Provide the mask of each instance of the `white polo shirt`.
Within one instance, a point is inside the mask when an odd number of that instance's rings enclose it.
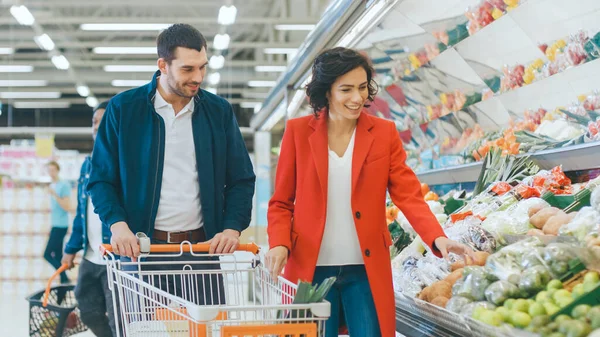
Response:
[[[167,103],[157,89],[154,104],[155,110],[163,118],[165,125],[165,148],[160,199],[155,222],[155,229],[166,231],[185,231],[197,229],[203,226],[203,218],[200,199],[200,191],[192,127],[192,116],[194,109],[194,98],[176,115],[171,104]]]
[[[339,157],[334,151],[329,150],[328,163],[328,178],[327,205],[325,226],[318,257],[317,266],[359,265],[364,263],[362,252],[358,238],[351,205],[352,167],[352,162],[355,140],[355,130],[343,156]]]

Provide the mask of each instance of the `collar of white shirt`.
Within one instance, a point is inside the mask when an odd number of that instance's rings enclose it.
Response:
[[[164,107],[169,106],[172,108],[172,105],[165,100],[157,89],[156,92],[154,105],[157,110]],[[178,115],[183,114],[187,112],[193,112],[195,107],[194,103],[194,99],[192,97],[188,103],[178,114]]]

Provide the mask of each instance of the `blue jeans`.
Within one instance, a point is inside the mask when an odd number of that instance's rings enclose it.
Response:
[[[313,282],[319,284],[328,277],[336,276],[336,281],[325,299],[331,303],[331,315],[326,324],[326,328],[325,337],[331,337],[338,336],[338,331],[342,309],[350,337],[380,337],[381,335],[377,314],[364,265],[347,265],[345,266],[318,266],[315,271]]]

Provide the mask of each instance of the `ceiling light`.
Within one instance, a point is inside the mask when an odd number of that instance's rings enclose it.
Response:
[[[67,101],[15,101],[12,106],[17,109],[27,109],[48,108],[70,108],[71,103]]]
[[[212,69],[217,70],[223,68],[225,61],[225,60],[224,56],[220,55],[214,55],[210,57],[209,66]]]
[[[34,17],[25,5],[18,6],[14,5],[10,7],[10,12],[15,19],[22,25],[32,26],[35,21]]]
[[[86,99],[86,103],[89,107],[93,108],[97,107],[99,103],[98,99],[93,96],[88,96]]]
[[[105,65],[104,67],[104,71],[107,72],[154,72],[158,70],[157,66],[155,65]]]
[[[80,27],[81,30],[92,31],[159,31],[168,28],[172,24],[146,23],[129,24],[111,23],[99,23],[97,24],[81,24]]]
[[[51,60],[57,69],[61,70],[65,70],[69,68],[70,66],[70,64],[66,57],[62,55],[54,55],[56,56],[52,56]]]
[[[296,48],[265,48],[264,51],[264,53],[269,54],[293,54],[297,52],[299,50]]]
[[[222,25],[230,25],[234,23],[236,19],[237,12],[237,8],[233,5],[227,6],[224,5],[220,7],[218,15],[218,23]]]
[[[266,99],[268,95],[268,92],[256,92],[242,91],[241,96],[244,98],[264,99]]]
[[[228,48],[230,41],[230,36],[227,34],[216,34],[214,38],[213,47],[214,49],[219,50],[224,50]]]
[[[35,35],[34,40],[39,47],[44,50],[49,51],[53,50],[55,47],[55,45],[51,38],[46,34],[41,34],[43,35],[36,36]]]
[[[28,98],[35,99],[39,98],[44,99],[49,99],[60,98],[61,94],[60,92],[0,92],[0,98],[9,99],[19,99],[23,98],[24,99]]]
[[[252,81],[248,81],[248,86],[253,87],[273,87],[276,85],[276,81],[272,81],[256,80],[250,80]]]
[[[257,106],[260,106],[261,104],[261,102],[240,102],[240,104],[239,104],[241,108],[249,109],[253,109]]]
[[[88,97],[90,94],[90,90],[88,86],[84,85],[80,85],[76,87],[76,89],[79,95],[83,97]]]
[[[148,84],[148,80],[113,80],[112,82],[111,80],[111,85],[117,87],[136,87]]]
[[[0,65],[0,72],[13,72],[15,73],[20,72],[18,73],[27,72],[32,72],[34,68],[30,65]]]
[[[48,85],[48,81],[46,80],[0,80],[0,87],[29,87],[46,86]]]
[[[317,26],[313,24],[278,24],[280,25],[275,25],[275,29],[277,30],[298,31],[310,31],[312,30]]]
[[[263,66],[258,65],[260,66],[255,66],[255,71],[258,72],[282,72],[286,70],[287,68],[286,66],[282,66],[262,65]]]
[[[5,55],[9,54],[13,54],[14,53],[14,49],[12,48],[5,47],[1,47],[0,50],[0,54]]]
[[[216,72],[211,74],[210,74],[207,79],[209,84],[212,85],[217,85],[220,81],[221,77],[220,73]]]
[[[157,54],[157,47],[95,47],[93,49],[93,53],[98,54]]]
[[[209,87],[205,89],[206,91],[216,95],[217,93],[217,88],[211,87]]]

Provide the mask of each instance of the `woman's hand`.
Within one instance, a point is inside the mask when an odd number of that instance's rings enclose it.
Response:
[[[474,261],[475,255],[472,249],[465,245],[449,239],[445,237],[438,237],[434,242],[435,245],[445,259],[448,259],[448,254],[452,253],[456,254],[460,256],[467,262],[467,256],[471,257]]]
[[[269,250],[265,257],[265,262],[268,269],[271,273],[272,279],[276,280],[281,273],[287,262],[289,252],[287,248],[283,246],[277,246]]]

